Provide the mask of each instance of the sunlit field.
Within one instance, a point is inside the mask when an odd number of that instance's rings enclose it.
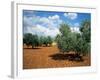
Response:
[[[55,68],[59,67],[58,68],[66,67],[70,67],[85,66],[90,66],[90,55],[86,56],[83,56],[82,59],[84,60],[80,61],[74,60],[70,60],[67,56],[69,55],[67,54],[64,55],[59,53],[59,51],[57,47],[55,46],[51,46],[53,47],[39,47],[35,49],[24,47],[24,51],[23,55],[24,53],[23,59],[24,57],[23,61],[24,59],[23,64],[23,68],[26,69],[42,68]],[[73,54],[74,53],[69,53],[69,54]]]
[[[76,67],[91,66],[91,14],[89,13],[80,13],[72,12],[74,13],[68,12],[61,12],[39,11],[27,10],[23,10],[23,69],[30,69],[49,68],[55,68],[72,67]]]

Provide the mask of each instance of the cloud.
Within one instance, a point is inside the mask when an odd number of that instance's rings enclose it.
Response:
[[[64,16],[72,20],[76,19],[78,15],[76,14],[78,13],[64,13]]]
[[[54,15],[52,16],[44,17],[36,16],[32,16],[30,17],[24,16],[24,20],[23,18],[24,22],[23,20],[24,29],[24,33],[30,33],[40,35],[44,36],[42,35],[54,37],[58,34],[59,34],[59,29],[58,28],[60,23],[61,25],[62,21],[58,15]]]
[[[40,20],[40,22],[45,23],[49,23],[51,21],[49,19],[45,17],[41,17]]]
[[[54,16],[42,17],[41,16],[40,21],[42,24],[43,25],[47,27],[58,27],[58,25],[62,23],[62,21],[58,15],[52,15]]]
[[[79,23],[75,23],[71,28],[70,26],[71,31],[74,32],[80,33],[80,30],[79,27],[80,29],[79,25],[80,27]]]
[[[53,15],[55,16],[49,16],[48,18],[52,20],[59,20],[60,17],[57,15]]]
[[[36,24],[37,24],[38,20],[39,22],[40,17],[38,16],[33,16],[29,17],[25,16],[23,18],[23,26],[26,27],[30,27]]]
[[[34,27],[32,27],[33,32],[32,30],[33,35],[34,34],[37,34],[41,36],[49,36],[54,37],[58,34],[60,33],[58,28],[53,27],[53,29],[50,29],[41,25],[37,24],[39,25],[37,25]]]
[[[70,27],[71,31],[74,32],[80,33],[79,27]]]
[[[70,28],[72,32],[75,32],[80,33],[80,24],[77,22],[69,25],[72,26]]]

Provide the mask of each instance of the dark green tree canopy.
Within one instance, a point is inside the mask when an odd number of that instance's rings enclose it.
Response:
[[[26,44],[28,46],[32,45],[33,39],[33,35],[30,33],[26,33],[25,35],[24,33],[23,40],[24,44]]]
[[[90,42],[91,38],[90,35],[91,37],[91,24],[89,20],[85,20],[81,23],[81,27],[80,30],[82,34],[84,39],[88,42]]]
[[[36,48],[35,47],[46,45],[44,46],[51,46],[52,42],[53,44],[53,39],[49,36],[45,37],[47,36],[42,36],[34,35],[30,33],[26,33],[25,35],[24,33],[23,39],[23,43],[27,45],[28,46],[32,46],[32,48]]]

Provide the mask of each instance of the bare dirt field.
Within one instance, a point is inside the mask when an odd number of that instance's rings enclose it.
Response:
[[[60,67],[58,68],[63,67],[77,67],[82,66],[80,67],[85,66],[90,66],[90,62],[91,64],[90,60],[90,56],[85,56],[81,57],[83,58],[83,61],[71,61],[67,59],[66,58],[64,55],[59,53],[59,51],[56,46],[51,46],[53,47],[40,47],[32,49],[33,48],[28,48],[24,47],[23,52],[23,69],[29,69],[44,68],[56,68]]]

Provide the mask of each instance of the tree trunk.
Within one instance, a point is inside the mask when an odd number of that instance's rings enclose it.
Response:
[[[34,47],[35,46],[32,46],[32,50]]]

